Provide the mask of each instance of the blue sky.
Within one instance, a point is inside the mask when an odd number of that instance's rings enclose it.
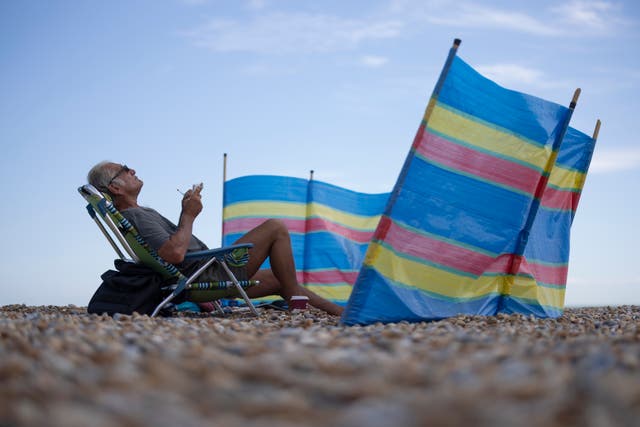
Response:
[[[0,2],[0,136],[3,153],[0,168],[3,278],[0,282],[0,304],[86,304],[99,283],[99,275],[112,266],[113,253],[88,217],[76,188],[85,182],[87,169],[105,158],[130,165],[145,182],[140,201],[177,220],[181,196],[175,191],[202,181],[205,207],[195,226],[196,234],[214,248],[220,242],[222,155],[228,152],[228,178],[251,174],[276,174],[306,177],[312,168],[317,179],[364,192],[389,192],[399,172],[453,38],[462,38],[459,56],[500,85],[567,105],[576,87],[583,88],[571,125],[590,135],[598,117],[603,123],[590,172],[573,227],[567,305],[640,304],[640,275],[637,270],[640,152],[635,129],[640,104],[640,3],[633,1],[497,1],[383,0],[376,1],[164,0],[63,1],[7,0]]]

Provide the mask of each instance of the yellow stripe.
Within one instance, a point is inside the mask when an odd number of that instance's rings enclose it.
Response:
[[[518,298],[536,301],[541,305],[561,309],[564,307],[565,292],[565,288],[551,288],[539,286],[533,278],[520,276],[516,276],[511,291],[511,295]]]
[[[332,286],[314,285],[305,285],[305,288],[314,292],[322,297],[326,299],[338,300],[342,300],[344,301],[348,300],[352,290],[351,286],[346,284],[344,285]]]
[[[579,191],[583,188],[586,178],[586,174],[578,171],[574,171],[555,165],[552,170],[549,177],[549,184],[564,190],[575,190]]]
[[[376,262],[380,255],[380,251],[382,247],[380,244],[372,241],[369,245],[365,254],[365,258],[363,262],[363,265],[373,266]]]
[[[307,217],[306,204],[299,203],[271,202],[256,201],[252,202],[239,203],[225,207],[223,214],[225,220],[244,217],[286,217],[303,219]],[[375,229],[380,219],[380,215],[370,216],[356,215],[332,208],[322,204],[312,203],[308,205],[309,207],[309,217],[319,217],[347,227],[353,229],[366,231]]]
[[[272,202],[258,201],[253,202],[239,203],[225,207],[223,211],[223,217],[226,220],[238,217],[288,217],[305,219],[306,213],[306,204],[300,203]]]
[[[392,280],[409,285],[422,290],[452,298],[473,298],[501,291],[503,278],[493,276],[482,276],[476,279],[459,275],[414,261],[399,257],[393,252],[377,243],[371,243],[369,247],[378,246],[374,250],[378,255],[373,267],[382,275]]]
[[[374,230],[377,226],[381,215],[369,216],[358,215],[349,213],[329,207],[325,205],[316,203],[311,203],[310,206],[309,217],[319,217],[352,229],[363,230]]]
[[[503,155],[544,170],[551,153],[551,147],[541,147],[524,139],[457,114],[438,105],[434,109],[428,123],[428,127],[438,132],[476,147]]]

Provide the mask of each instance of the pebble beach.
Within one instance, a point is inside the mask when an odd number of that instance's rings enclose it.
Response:
[[[540,319],[521,315],[459,316],[434,322],[381,324],[348,327],[312,308],[292,313],[263,309],[258,317],[237,311],[225,317],[197,314],[160,318],[136,315],[88,315],[85,307],[8,305],[0,307],[0,426],[244,426],[342,426],[346,427],[481,426],[634,426],[640,425],[640,306],[569,308],[559,319]]]

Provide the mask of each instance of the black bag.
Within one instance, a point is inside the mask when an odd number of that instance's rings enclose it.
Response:
[[[118,259],[113,262],[117,271],[109,270],[101,275],[103,281],[92,297],[87,308],[88,313],[100,314],[105,313],[111,315],[118,313],[130,315],[134,312],[150,315],[162,300],[163,296],[162,287],[176,281],[174,280],[167,281],[158,273],[143,264],[128,262]]]

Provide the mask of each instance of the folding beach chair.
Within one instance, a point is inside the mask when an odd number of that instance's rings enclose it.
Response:
[[[260,282],[253,280],[238,280],[228,266],[240,267],[246,265],[250,256],[248,250],[253,244],[235,245],[217,249],[188,253],[185,259],[208,259],[191,277],[184,276],[175,266],[162,259],[144,240],[133,226],[114,206],[109,196],[104,194],[91,185],[87,184],[78,188],[79,192],[88,203],[87,210],[120,258],[124,261],[142,263],[160,274],[166,279],[175,279],[175,284],[168,286],[165,290],[169,295],[156,307],[151,316],[156,316],[160,310],[172,301],[176,297],[184,291],[186,301],[199,302],[213,302],[219,312],[224,313],[217,300],[222,298],[237,297],[242,297],[253,314],[258,315],[257,311],[245,292],[245,288],[253,286]],[[214,263],[219,263],[228,276],[228,280],[212,282],[195,282],[199,275]]]

